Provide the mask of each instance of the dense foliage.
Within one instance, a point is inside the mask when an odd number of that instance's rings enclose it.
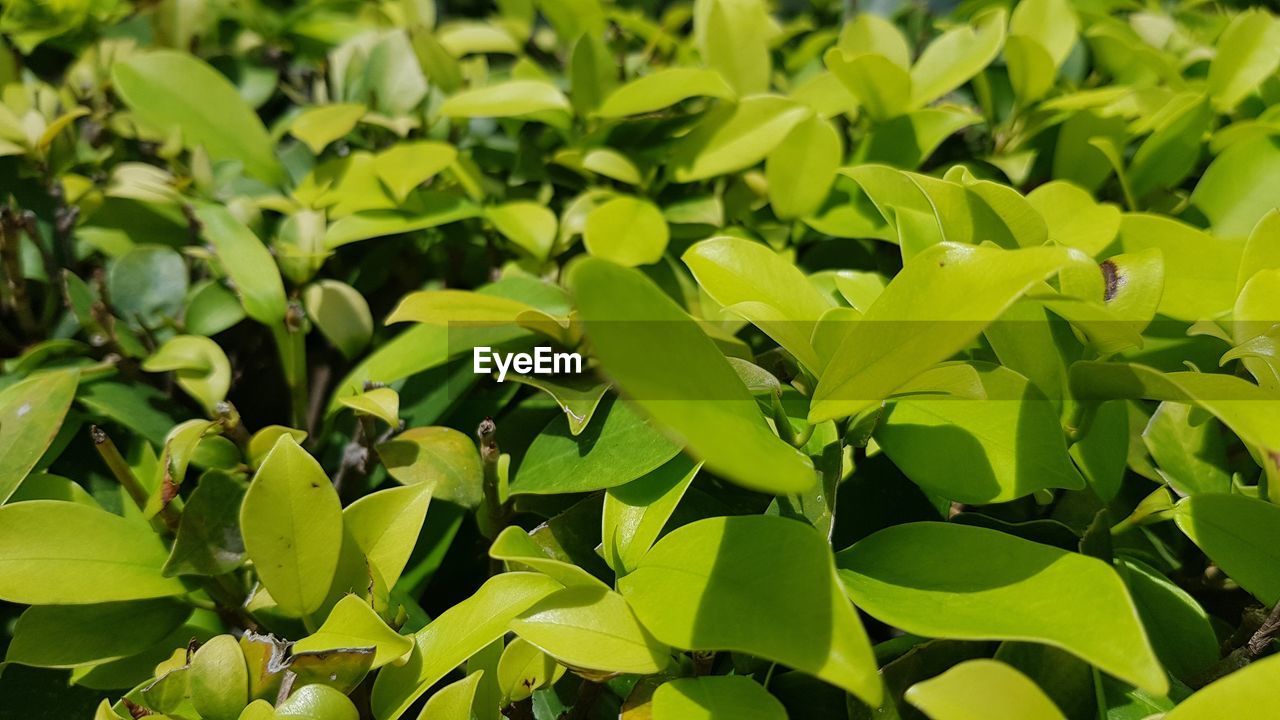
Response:
[[[1192,0],[967,0],[943,14],[908,5],[710,0],[642,6],[586,0],[303,2],[18,0],[0,18],[0,347],[0,615],[6,620],[0,718],[233,720],[784,719],[1200,720],[1280,717],[1280,658],[1270,657],[1280,620],[1280,20],[1268,12]],[[476,373],[477,348],[503,356],[540,347],[586,358],[582,371],[543,375],[521,365]]]

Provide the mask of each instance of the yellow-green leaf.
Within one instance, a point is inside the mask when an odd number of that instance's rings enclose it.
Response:
[[[326,598],[336,570],[343,537],[341,504],[331,483],[315,459],[302,449],[289,434],[281,436],[261,464],[245,496],[239,517],[246,550],[263,584],[281,610],[299,617],[305,616],[319,608]]]
[[[219,72],[192,54],[171,50],[154,50],[135,54],[111,65],[113,88],[144,123],[162,133],[180,132],[182,140],[188,147],[201,146],[214,159],[238,160],[243,163],[247,173],[269,183],[279,183],[285,176],[274,154],[273,144],[262,122],[241,97],[235,86]]]
[[[145,524],[78,503],[50,500],[33,500],[0,507],[0,599],[15,603],[38,605],[74,605],[164,597],[183,593],[186,589],[178,579],[163,577],[162,571],[168,552],[156,534]]]
[[[294,643],[293,652],[311,652],[340,649],[373,647],[375,652],[372,668],[379,668],[404,656],[413,648],[413,640],[392,630],[365,601],[354,595],[347,595],[336,604],[320,628],[313,634]]]
[[[924,712],[933,720],[1066,720],[1064,716],[1044,692],[1030,679],[1010,666],[995,660],[978,659],[960,663],[937,677],[912,685],[905,693],[905,699]]]
[[[54,439],[75,395],[78,383],[78,374],[72,370],[40,373],[0,390],[0,504],[8,500],[34,467]]]

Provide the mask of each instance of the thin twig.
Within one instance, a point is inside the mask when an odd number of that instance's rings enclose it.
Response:
[[[146,511],[150,498],[150,494],[138,479],[109,436],[101,427],[94,425],[89,429],[96,450],[110,470],[113,476],[121,485],[140,510]],[[172,533],[176,531],[180,518],[176,511],[169,503],[165,501],[153,522],[158,531]]]

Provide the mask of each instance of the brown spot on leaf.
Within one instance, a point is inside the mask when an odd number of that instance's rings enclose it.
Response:
[[[1125,283],[1125,279],[1116,265],[1112,260],[1107,260],[1100,264],[1100,268],[1103,276],[1105,285],[1104,290],[1104,301],[1110,302],[1116,296]]]
[[[148,716],[153,715],[152,711],[135,703],[127,698],[122,698],[121,702],[127,710],[132,718],[136,719]]]
[[[167,507],[178,494],[178,486],[173,480],[173,476],[166,472],[162,483],[161,494],[161,507]]]

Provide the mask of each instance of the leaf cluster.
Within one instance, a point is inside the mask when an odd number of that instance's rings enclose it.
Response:
[[[495,9],[420,0],[297,3],[71,0],[4,3],[0,22],[0,416],[0,717],[209,720],[798,719],[1188,720],[1279,717],[1280,538],[1280,20],[1269,10],[1193,0],[1145,5],[1117,0],[965,0],[942,15],[904,2],[848,13],[836,2],[499,0]],[[475,373],[475,348],[515,354],[541,347],[585,358],[581,373]]]

